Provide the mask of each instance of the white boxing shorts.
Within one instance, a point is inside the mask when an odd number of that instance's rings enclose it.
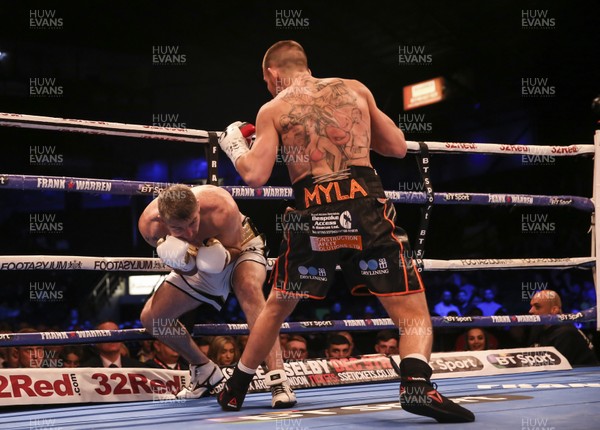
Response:
[[[229,294],[232,290],[232,284],[233,274],[239,264],[248,261],[253,261],[263,266],[266,272],[267,259],[266,258],[267,249],[264,235],[258,234],[248,217],[243,222],[245,237],[240,254],[237,259],[230,263],[221,273],[213,274],[198,272],[191,276],[182,275],[173,271],[166,277],[165,281],[177,288],[192,298],[200,302],[210,304],[219,311],[225,303]]]

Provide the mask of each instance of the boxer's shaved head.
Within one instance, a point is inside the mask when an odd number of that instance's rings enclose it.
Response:
[[[303,48],[299,43],[291,40],[284,40],[276,43],[269,48],[265,54],[262,65],[264,71],[270,67],[275,67],[281,69],[290,70],[294,69],[299,70],[308,70],[307,57]]]

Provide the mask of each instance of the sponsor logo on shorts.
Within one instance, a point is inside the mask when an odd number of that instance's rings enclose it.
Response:
[[[343,212],[335,212],[311,214],[311,226],[313,234],[325,233],[329,234],[352,233],[357,233],[358,230],[352,228],[352,215],[348,210]]]
[[[389,274],[388,262],[386,258],[378,258],[380,259],[360,260],[359,265],[362,275],[367,276],[380,275],[385,274]]]
[[[326,270],[323,268],[317,268],[313,266],[299,266],[298,271],[300,275],[300,279],[315,280],[324,282],[328,280]]]
[[[321,252],[330,251],[341,249],[353,249],[362,250],[362,237],[358,235],[345,235],[341,236],[330,236],[318,237],[312,236],[310,237],[311,247],[312,250]]]

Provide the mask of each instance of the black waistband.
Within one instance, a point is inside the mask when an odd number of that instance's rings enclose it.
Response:
[[[294,193],[297,209],[301,209],[341,201],[369,197],[385,198],[385,194],[379,177],[373,168],[362,166],[350,166],[349,171],[349,177],[345,179],[333,180],[315,184],[312,174],[298,181],[292,185]]]

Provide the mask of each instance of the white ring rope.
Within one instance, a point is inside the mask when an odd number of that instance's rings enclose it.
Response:
[[[167,272],[171,270],[157,258],[116,257],[65,256],[47,255],[9,255],[0,257],[0,271],[21,270],[90,270],[136,272]],[[440,260],[426,259],[422,260],[424,271],[435,271],[456,270],[460,271],[481,270],[539,269],[589,268],[595,266],[595,257],[575,257],[573,258],[529,258],[507,259],[472,259]],[[275,265],[275,258],[268,258],[268,270]]]
[[[0,113],[0,126],[64,131],[103,135],[129,136],[129,137],[201,143],[208,143],[208,131],[184,128],[172,128],[112,122],[60,118],[12,113]],[[500,144],[490,143],[470,143],[425,141],[430,152],[480,153],[497,154],[515,154],[539,156],[574,156],[584,154],[591,154],[595,152],[594,145],[580,145],[556,146]],[[420,152],[419,142],[407,141],[408,151],[415,152]],[[218,135],[222,134],[219,130]]]

